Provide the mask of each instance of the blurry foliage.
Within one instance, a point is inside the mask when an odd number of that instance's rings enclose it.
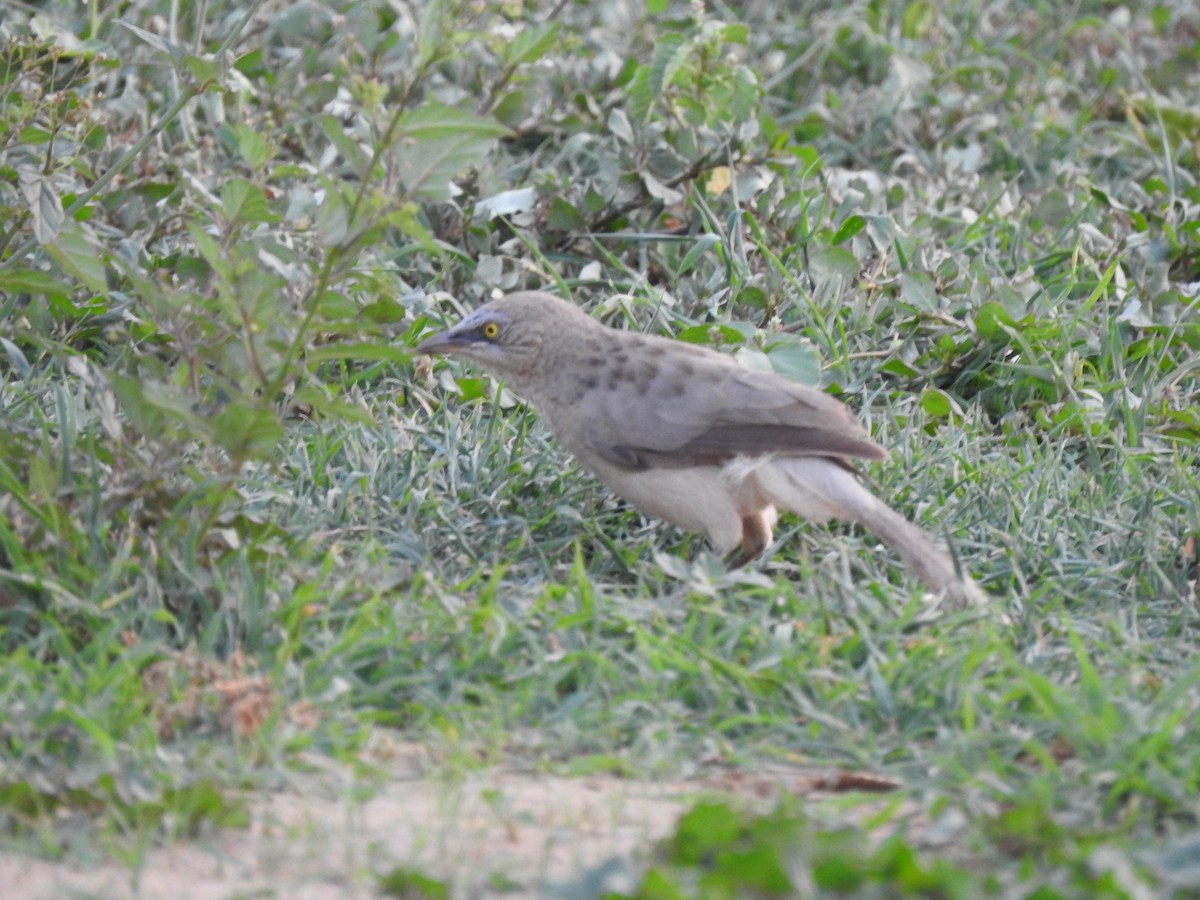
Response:
[[[365,410],[339,398],[337,383],[323,376],[331,362],[366,357],[404,362],[404,352],[388,350],[383,328],[407,312],[371,274],[363,255],[370,248],[414,242],[435,259],[440,251],[422,220],[418,198],[447,198],[452,179],[478,164],[505,128],[492,119],[426,99],[422,73],[451,53],[455,38],[426,23],[396,23],[381,8],[364,7],[349,22],[352,35],[372,34],[368,47],[345,38],[342,87],[322,74],[333,46],[270,61],[282,64],[273,71],[261,50],[222,60],[185,54],[172,41],[122,21],[143,43],[131,43],[120,28],[108,33],[120,46],[71,54],[104,68],[157,66],[192,102],[169,110],[153,125],[184,146],[206,143],[200,170],[157,166],[152,145],[115,160],[121,144],[143,134],[135,118],[150,107],[146,97],[127,105],[96,103],[101,92],[121,85],[77,76],[52,95],[43,93],[42,69],[64,54],[52,44],[28,38],[8,44],[10,83],[4,118],[11,122],[2,161],[24,209],[10,205],[2,242],[13,251],[0,265],[0,287],[8,296],[10,356],[32,367],[82,350],[110,380],[129,423],[140,434],[184,449],[193,441],[213,452],[216,468],[235,473],[246,460],[270,458],[282,434],[282,415],[288,407],[365,421]],[[275,25],[281,41],[307,34],[312,9]],[[384,87],[373,69],[407,60],[399,86]],[[98,174],[119,175],[99,191],[86,183]]]
[[[100,30],[105,38],[80,41],[60,19],[61,30],[45,33],[49,20],[8,20],[0,67],[0,292],[6,374],[32,382],[52,371],[73,380],[77,433],[59,433],[53,459],[81,450],[104,475],[59,465],[39,474],[35,454],[12,452],[8,477],[31,519],[72,526],[89,503],[110,509],[99,533],[143,527],[147,515],[196,550],[218,522],[233,522],[241,503],[237,478],[247,463],[273,459],[289,419],[302,415],[372,421],[362,402],[346,394],[345,368],[409,359],[392,338],[411,340],[423,302],[419,293],[380,273],[396,263],[424,282],[453,251],[433,237],[424,205],[449,199],[453,179],[478,167],[506,128],[493,118],[438,101],[427,81],[470,33],[445,31],[446,8],[432,4],[419,21],[401,21],[386,6],[367,4],[347,12],[344,30],[330,31],[319,7],[299,9],[270,24],[272,50],[238,51],[238,37],[257,6],[217,30],[218,9],[190,35],[164,35],[161,18],[124,19]],[[37,532],[14,533],[8,562],[20,569],[21,549]],[[97,564],[95,542],[83,542],[84,568]],[[54,567],[69,582],[70,565]],[[59,549],[76,542],[60,533]],[[21,438],[4,438],[15,451]]]
[[[870,835],[855,825],[826,824],[813,819],[794,804],[785,803],[766,815],[755,815],[721,801],[700,801],[681,818],[673,835],[659,846],[656,861],[633,894],[607,894],[613,900],[682,900],[690,897],[721,898],[818,896],[965,897],[1000,895],[1126,897],[1131,886],[1147,887],[1132,875],[1132,856],[1114,849],[1095,853],[1086,865],[1082,862],[1096,847],[1079,847],[1042,807],[1035,805],[998,814],[987,826],[1030,841],[1032,850],[1020,872],[985,870],[957,863],[951,858],[927,858],[901,831],[885,838]],[[1057,872],[1047,863],[1052,859],[1065,865]]]

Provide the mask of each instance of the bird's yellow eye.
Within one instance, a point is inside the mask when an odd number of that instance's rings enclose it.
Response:
[[[497,337],[500,329],[498,324],[492,320],[483,324],[481,331],[484,337],[488,339],[493,339]]]

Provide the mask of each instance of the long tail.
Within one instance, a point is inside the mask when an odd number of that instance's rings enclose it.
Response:
[[[954,559],[923,530],[892,509],[876,497],[851,473],[830,460],[822,458],[775,459],[756,473],[759,485],[777,506],[816,521],[838,518],[857,522],[872,532],[900,557],[919,578],[935,591],[961,603],[982,604],[988,599],[971,577],[957,566]]]

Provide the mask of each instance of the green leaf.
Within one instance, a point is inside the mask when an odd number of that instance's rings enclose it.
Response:
[[[266,56],[263,47],[258,47],[237,57],[234,61],[233,66],[237,71],[251,79],[261,78],[273,83],[273,76],[270,68],[263,63]]]
[[[309,350],[305,357],[310,367],[327,361],[348,359],[357,360],[381,360],[404,364],[412,360],[412,352],[389,344],[362,342],[323,345]]]
[[[179,817],[189,833],[206,823],[225,828],[246,828],[249,824],[249,812],[244,800],[232,792],[227,796],[210,779],[206,778],[196,783],[166,790],[161,803],[148,804],[151,808],[149,819],[154,822],[161,821],[167,809]]]
[[[2,347],[8,359],[9,363],[20,378],[25,378],[29,376],[32,371],[32,367],[19,347],[13,342],[6,338],[0,337],[0,347]]]
[[[855,214],[848,217],[837,230],[831,239],[831,243],[836,246],[846,242],[863,230],[865,228],[866,222],[862,216]]]
[[[297,390],[292,398],[295,405],[311,407],[314,413],[326,417],[352,422],[369,427],[375,424],[373,416],[359,404],[338,400],[330,396],[324,391],[312,386],[307,386]]]
[[[687,900],[688,896],[668,875],[658,868],[652,868],[646,874],[636,896],[640,900]]]
[[[173,182],[148,182],[136,185],[135,189],[148,203],[153,204],[165,199],[177,191],[179,186]]]
[[[113,372],[110,376],[110,382],[125,417],[141,434],[161,434],[165,427],[164,417],[161,410],[145,401],[146,379]]]
[[[666,88],[672,84],[692,52],[693,40],[680,33],[669,33],[659,37],[654,50],[648,76],[648,89],[653,96],[661,96]]]
[[[685,865],[698,865],[703,863],[710,854],[725,847],[735,841],[741,832],[742,824],[739,816],[728,804],[720,802],[700,802],[681,818],[672,842],[672,856],[674,862]]]
[[[318,240],[325,247],[334,247],[342,245],[350,236],[350,207],[337,188],[332,186],[326,190],[324,200],[318,208],[315,220],[315,229]]]
[[[764,841],[760,834],[754,843],[747,848],[717,854],[715,868],[701,876],[702,894],[708,893],[704,888],[719,887],[726,896],[761,896],[776,897],[795,896],[793,884],[781,860],[779,851]]]
[[[357,172],[364,174],[370,163],[370,158],[364,150],[354,138],[348,134],[339,119],[330,115],[321,117],[320,123],[322,132],[325,136],[334,146],[343,160]]]
[[[430,103],[403,115],[398,122],[396,149],[397,170],[405,186],[408,195],[443,200],[448,198],[451,180],[469,168],[481,164],[497,139],[511,134],[509,129],[494,119],[477,115],[466,110]]]
[[[212,58],[187,55],[184,60],[186,66],[195,81],[202,87],[206,87],[219,83],[224,73],[223,66]]]
[[[34,126],[24,126],[19,130],[17,135],[19,143],[36,146],[50,142],[53,136],[51,132],[45,129]]]
[[[762,309],[766,309],[770,307],[771,303],[771,295],[761,286],[754,284],[744,284],[738,292],[737,297],[738,302]]]
[[[411,238],[427,253],[433,256],[442,256],[446,251],[448,246],[439,242],[435,236],[426,226],[422,218],[422,211],[419,205],[411,201],[403,204],[386,219],[387,224],[396,228],[407,237]]]
[[[332,328],[334,323],[339,320],[347,321],[358,315],[359,308],[352,298],[339,291],[325,290],[315,299],[315,306],[319,319],[324,320],[326,327]]]
[[[730,43],[745,44],[747,41],[750,33],[750,29],[748,25],[744,23],[729,23],[722,26],[720,30],[720,37],[722,41]]]
[[[188,228],[192,241],[204,260],[212,270],[227,275],[228,261],[224,252],[216,240],[197,223],[189,223]]]
[[[815,861],[812,870],[814,883],[822,890],[844,895],[860,890],[865,880],[864,864],[862,858],[852,858],[844,853],[831,853],[823,858]]]
[[[1165,181],[1161,177],[1154,176],[1146,179],[1143,185],[1143,189],[1149,194],[1159,193],[1166,194],[1170,194],[1170,189]]]
[[[103,149],[104,143],[108,138],[108,131],[104,130],[104,125],[95,125],[88,128],[88,133],[84,134],[83,139],[83,145],[93,152]]]
[[[270,153],[268,144],[265,138],[258,130],[243,124],[234,125],[232,130],[237,143],[239,153],[249,166],[256,171],[263,169],[270,160]]]
[[[938,297],[935,285],[931,277],[924,273],[909,270],[901,274],[901,300],[924,312],[934,312],[938,307]]]
[[[129,31],[147,44],[165,55],[177,60],[184,56],[183,50],[179,46],[152,32],[148,31],[121,19],[117,19],[114,23]]]
[[[284,433],[283,428],[275,414],[270,410],[239,403],[230,403],[222,408],[213,418],[211,423],[213,435],[218,444],[236,459],[266,459],[273,453]]]
[[[1009,341],[1013,330],[1017,329],[1017,323],[1002,304],[995,302],[989,302],[981,306],[975,317],[976,328],[981,338],[990,341]]]
[[[921,408],[931,417],[937,419],[944,419],[949,417],[953,408],[953,404],[950,398],[944,391],[934,388],[928,388],[922,394],[920,400]]]
[[[755,117],[759,107],[759,99],[761,92],[757,75],[749,68],[745,66],[739,66],[735,73],[732,94],[730,104],[730,112],[735,122],[745,122]]]
[[[556,231],[572,231],[584,228],[586,224],[586,219],[573,205],[561,196],[556,196],[551,200],[546,220],[547,226]]]
[[[519,88],[507,91],[492,108],[492,113],[498,121],[510,126],[516,126],[529,115],[529,102],[527,92]]]
[[[901,33],[904,38],[911,40],[923,39],[936,24],[936,8],[927,0],[914,0],[904,11],[901,22]]]
[[[893,358],[884,363],[880,367],[880,371],[900,377],[909,379],[916,378],[919,374],[918,370],[897,358]]]
[[[272,213],[267,200],[261,189],[245,179],[236,178],[225,183],[221,188],[222,212],[229,223],[252,224],[279,220],[279,216]]]
[[[403,898],[407,900],[448,900],[451,895],[447,884],[425,875],[413,869],[397,868],[385,874],[379,879],[378,888],[384,895]]]
[[[820,357],[815,349],[808,341],[790,335],[767,349],[766,354],[774,371],[782,376],[809,386],[819,386],[821,381]]]
[[[674,337],[678,340],[694,344],[709,345],[717,343],[740,344],[744,342],[745,338],[737,329],[727,324],[714,323],[694,325],[682,330]]]
[[[641,66],[635,71],[627,89],[627,116],[631,122],[643,124],[648,121],[656,96],[650,87],[650,71],[648,66]]]
[[[720,236],[713,234],[708,234],[700,236],[694,245],[685,256],[676,270],[676,277],[680,277],[690,271],[702,255],[715,246],[720,244]]]
[[[102,759],[111,761],[117,759],[117,748],[116,741],[101,724],[90,719],[79,709],[68,706],[61,710],[58,714],[62,718],[72,723],[90,738],[98,754]]]
[[[390,324],[402,322],[408,313],[407,307],[392,297],[381,297],[361,308],[362,319],[378,324]]]
[[[399,130],[403,135],[418,141],[432,140],[467,136],[494,139],[511,135],[510,129],[491,118],[478,115],[469,111],[436,103],[428,103],[402,115],[399,121]]]
[[[541,58],[553,46],[558,34],[559,27],[557,21],[550,21],[537,26],[530,26],[523,29],[505,46],[504,60],[507,65],[514,66],[533,62]]]
[[[787,152],[796,159],[796,171],[798,175],[806,177],[822,171],[823,167],[823,161],[817,148],[808,143],[800,143],[787,148]]]
[[[817,244],[810,249],[810,256],[814,277],[820,280],[839,277],[849,281],[858,276],[859,268],[858,260],[851,251],[840,247],[824,246]]]
[[[74,277],[93,292],[100,293],[107,289],[106,273],[107,269],[103,256],[103,249],[77,228],[62,231],[55,242],[46,246],[46,252],[54,258]]]
[[[488,380],[476,377],[468,377],[464,376],[456,379],[456,384],[464,400],[475,400],[483,398],[487,396],[488,384]]]
[[[47,177],[31,167],[22,167],[19,177],[20,188],[32,218],[34,235],[40,244],[47,245],[55,240],[63,226],[65,217],[62,203]]]
[[[72,287],[45,271],[17,268],[11,271],[0,271],[0,291],[7,294],[26,293],[68,297],[73,291]]]
[[[447,43],[445,35],[450,23],[454,20],[454,14],[447,9],[447,0],[428,0],[423,6],[417,29],[417,70],[423,70],[442,54]]]
[[[123,383],[123,390],[118,391],[118,397],[124,401],[140,404],[145,404],[161,411],[177,421],[185,423],[197,434],[204,433],[203,419],[196,411],[196,404],[193,397],[172,384],[155,380],[145,380],[138,384]]]

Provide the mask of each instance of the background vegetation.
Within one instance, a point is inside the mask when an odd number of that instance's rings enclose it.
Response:
[[[697,806],[638,889],[645,898],[800,891],[1134,897],[1196,891],[1200,778],[1197,560],[1200,418],[1200,13],[1191,2],[851,0],[845,3],[485,2],[0,3],[0,824],[21,852],[58,855],[86,841],[135,864],[146,845],[244,821],[245,792],[285,782],[317,758],[381,778],[374,738],[385,732],[434,746],[452,770],[519,758],[550,770],[680,776],[778,761],[866,770],[900,787],[893,804],[784,805],[764,820],[722,804]],[[996,602],[987,614],[929,610],[890,555],[851,529],[783,528],[772,561],[730,576],[699,540],[644,520],[570,466],[518,400],[469,371],[412,357],[417,340],[496,292],[545,285],[613,324],[712,343],[843,395],[894,454],[872,473],[894,505],[948,538]]]

